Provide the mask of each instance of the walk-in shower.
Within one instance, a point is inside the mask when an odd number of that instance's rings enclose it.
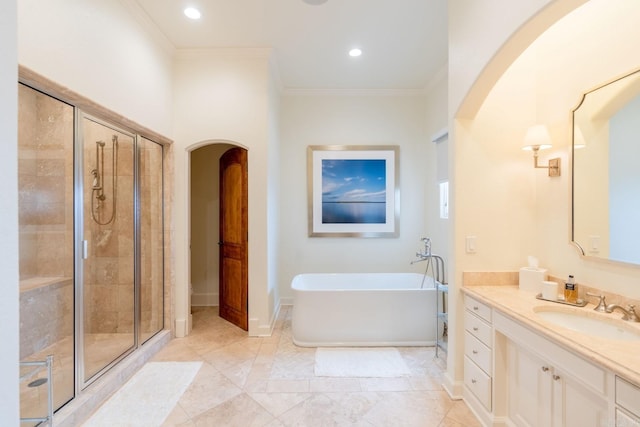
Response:
[[[53,406],[57,409],[78,396],[90,384],[128,355],[138,350],[142,344],[164,328],[163,146],[152,141],[125,127],[88,114],[78,108],[24,85],[19,84],[19,144],[20,328],[20,351],[21,369],[21,418],[36,418],[46,413],[48,383],[53,385]],[[34,371],[32,362],[46,360],[48,355],[53,355],[51,379],[46,378],[46,370]]]

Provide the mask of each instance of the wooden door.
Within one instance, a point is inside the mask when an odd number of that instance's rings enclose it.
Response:
[[[219,316],[243,329],[248,331],[248,193],[247,150],[235,147],[227,151],[220,159],[220,287],[220,303]]]

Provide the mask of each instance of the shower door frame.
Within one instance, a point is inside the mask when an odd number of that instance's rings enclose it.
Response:
[[[173,243],[170,232],[164,225],[173,213],[167,203],[172,193],[171,183],[173,159],[173,140],[98,104],[91,100],[21,65],[18,74],[18,83],[69,105],[73,108],[73,168],[71,204],[66,205],[73,215],[73,293],[73,397],[54,411],[60,410],[74,401],[88,410],[96,409],[98,402],[94,399],[78,401],[86,392],[85,388],[97,381],[106,380],[106,384],[123,384],[124,380],[119,376],[106,379],[104,375],[111,367],[115,370],[123,359],[131,357],[136,363],[140,360],[137,355],[143,354],[146,343],[151,342],[149,350],[153,351],[158,343],[164,341],[171,331],[171,320],[174,316],[171,303],[173,296],[173,279],[166,271],[170,268]],[[83,250],[82,241],[84,236],[83,191],[82,171],[84,158],[81,140],[82,117],[88,117],[92,120],[134,137],[134,166],[133,208],[134,212],[134,255],[136,259],[134,266],[134,325],[134,345],[123,354],[86,381],[83,375],[85,365],[83,349],[78,347],[84,344],[83,308],[79,311],[82,282],[84,275],[77,276],[79,271],[83,273]],[[147,153],[142,151],[144,138],[160,147],[160,164],[153,167],[160,167],[160,177],[154,181],[160,185],[160,241],[153,237],[161,252],[158,261],[162,264],[154,285],[162,288],[158,309],[159,323],[144,331],[145,313],[142,309],[145,302],[145,294],[141,292],[143,271],[140,261],[145,252],[141,238],[144,225],[142,218],[146,204],[143,194],[145,175],[141,163]],[[94,391],[98,400],[109,396],[102,387]],[[160,335],[160,341],[152,341]]]
[[[83,111],[80,107],[75,107],[74,168],[74,231],[75,281],[76,285],[74,290],[75,300],[75,355],[76,396],[119,362],[140,347],[139,336],[141,314],[140,305],[140,241],[139,206],[140,199],[139,190],[139,170],[138,133],[94,116]],[[133,225],[134,259],[134,276],[133,291],[134,295],[133,332],[133,344],[117,357],[89,377],[85,378],[85,349],[84,288],[85,280],[83,263],[86,250],[84,207],[84,143],[83,124],[84,118],[88,120],[128,136],[133,139]]]

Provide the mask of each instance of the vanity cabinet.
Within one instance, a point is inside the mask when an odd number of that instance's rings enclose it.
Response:
[[[611,349],[602,341],[591,343],[580,336],[570,337],[560,334],[560,330],[547,330],[540,324],[531,319],[531,301],[521,299],[531,297],[512,288],[488,286],[464,289],[464,360],[463,399],[484,426],[501,427],[509,426],[545,427],[640,427],[640,377],[636,368],[635,347],[622,342]]]
[[[561,426],[592,427],[607,425],[605,421],[608,417],[607,401],[583,386],[559,367],[525,348],[508,340],[507,347],[508,372],[507,399],[508,417],[515,426]]]
[[[640,388],[621,378],[616,376],[615,381],[615,411],[616,427],[636,427],[640,426]]]
[[[492,308],[466,295],[464,319],[465,329],[464,379],[465,393],[468,399],[472,399],[480,403],[485,411],[491,412],[492,406],[493,357],[492,324]]]
[[[503,315],[497,313],[493,316],[496,332],[506,336],[506,371],[505,380],[506,416],[510,424],[518,426],[597,427],[609,425],[609,410],[607,372],[599,367],[552,343],[534,332]]]

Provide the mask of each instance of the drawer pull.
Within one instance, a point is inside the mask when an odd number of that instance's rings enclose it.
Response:
[[[478,351],[474,350],[472,350],[472,353],[475,355],[479,354],[478,353]]]
[[[478,327],[473,327],[473,331],[477,332],[479,330]]]
[[[480,308],[477,306],[473,306],[473,310],[476,311]]]
[[[559,375],[555,375],[555,373],[552,377],[554,381],[555,380],[556,381],[560,379],[560,376]]]
[[[473,379],[471,380],[472,384],[476,384],[477,382],[477,380],[475,379]]]
[[[543,372],[547,372],[549,371],[549,367],[545,366],[542,366],[541,369]]]

